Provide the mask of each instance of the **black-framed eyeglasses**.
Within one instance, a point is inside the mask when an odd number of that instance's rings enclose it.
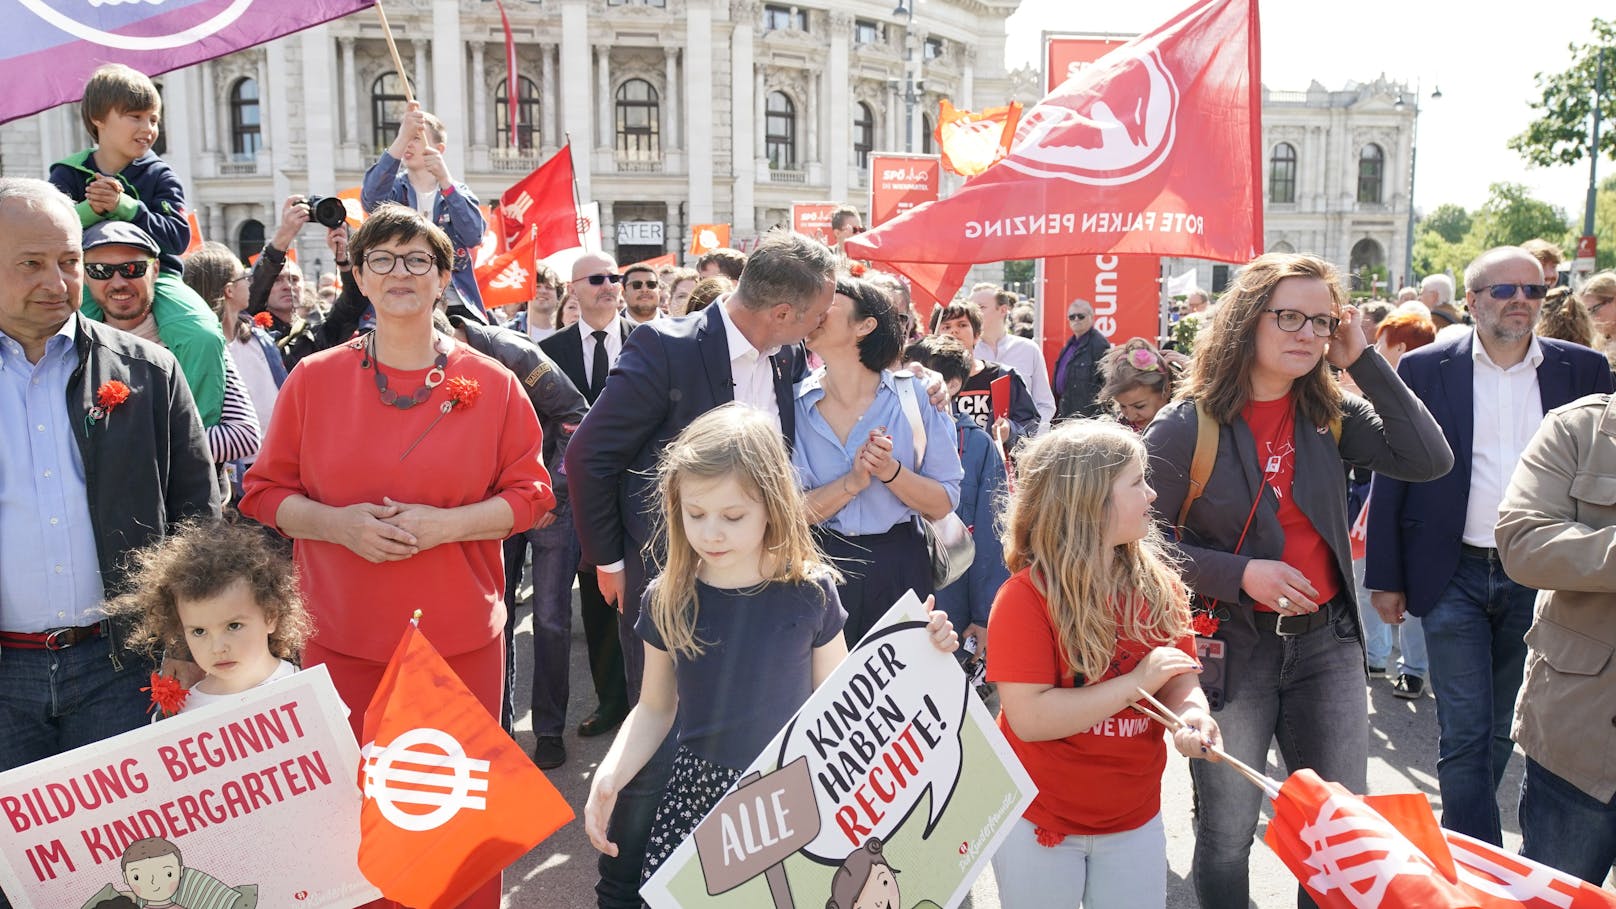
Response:
[[[1091,315],[1087,313],[1070,313],[1068,316],[1068,322],[1074,322],[1085,321],[1091,317]]]
[[[395,272],[399,262],[403,263],[405,269],[410,275],[423,276],[432,271],[437,265],[436,257],[426,253],[409,253],[401,256],[388,251],[372,251],[365,256],[364,263],[371,272],[378,275],[386,275]]]
[[[1269,308],[1264,311],[1273,314],[1280,329],[1288,333],[1298,333],[1304,324],[1311,324],[1312,332],[1317,337],[1329,338],[1333,337],[1342,320],[1332,315],[1309,315],[1298,310]]]
[[[115,273],[127,279],[132,280],[145,276],[149,268],[157,260],[153,259],[144,259],[119,263],[84,263],[84,271],[89,278],[101,281],[110,280]]]
[[[1471,292],[1479,294],[1484,292],[1488,294],[1495,300],[1503,301],[1512,299],[1518,290],[1529,300],[1539,300],[1544,299],[1550,285],[1539,283],[1532,284],[1498,283],[1475,288]]]
[[[652,280],[634,280],[626,282],[626,286],[632,290],[652,289],[659,288],[659,282]]]
[[[580,281],[586,281],[593,286],[601,286],[609,282],[613,284],[619,284],[623,283],[624,279],[622,275],[614,274],[595,274],[586,276],[582,278],[575,279],[575,282]]]

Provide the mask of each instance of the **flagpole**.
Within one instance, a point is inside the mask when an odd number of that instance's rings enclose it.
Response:
[[[1208,743],[1205,748],[1216,755],[1264,791],[1271,800],[1278,797],[1281,784],[1229,754],[1220,747]],[[1175,731],[1187,725],[1181,718],[1153,696],[1141,688],[1135,688],[1141,698],[1148,702],[1150,707],[1142,706],[1137,703],[1131,706],[1140,712]]]
[[[577,170],[575,166],[572,169],[572,188],[573,192],[575,209],[581,209],[581,196],[576,179],[576,174]],[[564,145],[571,159],[571,142],[570,131],[564,133]]]
[[[375,0],[374,7],[380,19],[386,43],[395,65],[396,70],[403,85],[404,94],[407,103],[414,103],[415,99],[410,86],[410,79],[406,73],[399,53],[381,0]]]

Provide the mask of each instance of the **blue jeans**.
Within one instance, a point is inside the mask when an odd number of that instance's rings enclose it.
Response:
[[[1367,694],[1363,674],[1363,654],[1344,597],[1331,607],[1337,611],[1332,621],[1307,633],[1286,638],[1260,628],[1256,647],[1247,658],[1238,693],[1216,715],[1227,752],[1252,767],[1264,768],[1270,744],[1276,740],[1288,773],[1307,767],[1354,792],[1365,792],[1368,748]],[[1201,909],[1246,909],[1249,899],[1249,856],[1264,797],[1262,791],[1229,768],[1204,761],[1190,761],[1196,801],[1193,882]],[[1298,905],[1309,906],[1313,903],[1299,888]]]
[[[1528,758],[1519,807],[1519,817],[1523,841],[1521,853],[1525,857],[1581,878],[1600,887],[1616,862],[1616,799],[1602,803]]]
[[[44,759],[148,724],[149,695],[139,689],[150,685],[150,663],[125,651],[118,654],[122,670],[112,663],[109,638],[100,635],[70,648],[54,651],[0,647],[0,772]]]
[[[1400,656],[1396,674],[1405,674],[1425,678],[1428,673],[1428,656],[1421,619],[1407,612],[1401,625],[1387,625],[1371,605],[1371,592],[1364,586],[1365,560],[1357,558],[1353,564],[1360,614],[1360,621],[1364,631],[1366,653],[1369,665],[1391,669],[1388,662],[1394,645],[1398,645]]]
[[[506,712],[510,713],[515,679],[514,642],[516,588],[520,583],[524,550],[532,546],[533,669],[531,701],[533,733],[537,736],[562,736],[569,696],[569,658],[572,624],[572,587],[579,556],[579,547],[569,514],[563,514],[546,528],[529,530],[506,539],[504,546],[506,585]]]
[[[1424,619],[1439,726],[1438,779],[1443,807],[1441,825],[1495,845],[1502,845],[1500,814],[1496,795],[1513,747],[1510,736],[1513,708],[1522,681],[1527,647],[1523,638],[1532,621],[1535,592],[1509,579],[1498,559],[1465,552],[1453,576]]]

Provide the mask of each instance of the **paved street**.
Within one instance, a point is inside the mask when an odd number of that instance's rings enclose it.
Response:
[[[516,909],[593,906],[597,855],[583,834],[581,816],[592,772],[609,747],[611,736],[588,739],[576,736],[576,724],[593,709],[593,695],[582,654],[581,624],[576,618],[571,700],[567,734],[568,762],[549,776],[580,816],[505,872],[505,908]],[[1370,787],[1376,793],[1420,791],[1435,800],[1436,704],[1429,696],[1413,702],[1394,699],[1387,680],[1374,679],[1371,692]],[[1191,793],[1186,761],[1171,757],[1162,800],[1167,823],[1169,864],[1168,905],[1171,909],[1189,909],[1197,904],[1188,880],[1193,842],[1190,817]],[[1253,848],[1252,901],[1260,909],[1286,909],[1294,904],[1295,880],[1260,841]],[[532,656],[529,613],[523,608],[516,643],[519,669],[517,694],[519,740],[530,750],[532,739],[526,708]],[[1506,844],[1513,850],[1520,845],[1514,810],[1524,762],[1517,751],[1505,779],[1503,804]],[[964,905],[978,909],[997,909],[999,902],[990,870],[973,888],[972,899]],[[1277,754],[1270,755],[1269,776],[1280,777]]]

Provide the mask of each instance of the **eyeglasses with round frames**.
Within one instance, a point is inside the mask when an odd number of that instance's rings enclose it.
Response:
[[[436,257],[426,253],[409,253],[401,256],[388,251],[374,251],[367,254],[364,260],[366,267],[373,273],[379,275],[387,275],[395,272],[400,261],[409,275],[424,276],[433,270],[437,265]]]
[[[1310,325],[1314,337],[1332,338],[1341,322],[1339,318],[1329,315],[1321,315],[1311,316],[1298,310],[1269,308],[1264,311],[1273,314],[1280,329],[1288,333],[1298,333],[1304,324]]]

